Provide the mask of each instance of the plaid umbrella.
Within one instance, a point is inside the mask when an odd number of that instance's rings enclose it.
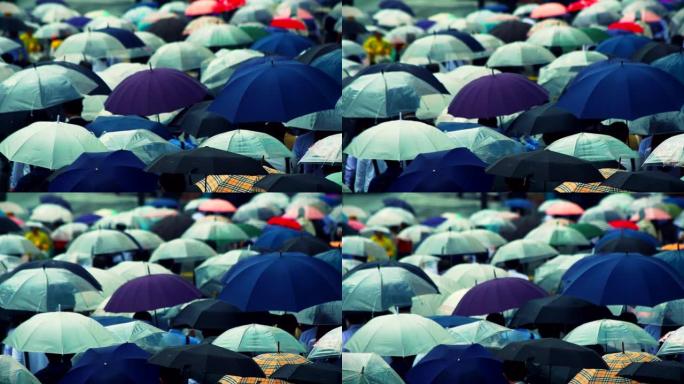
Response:
[[[576,182],[565,182],[555,188],[555,191],[561,193],[605,193],[626,192],[621,189],[604,185],[599,182],[586,183]],[[598,170],[604,178],[607,178],[619,170],[610,168],[603,168]]]
[[[231,175],[210,175],[205,178],[198,181],[194,184],[203,192],[226,193],[245,193],[264,192],[263,190],[254,187],[254,184],[266,176]],[[264,169],[270,174],[278,174],[282,172],[272,168],[264,166]]]
[[[602,369],[584,369],[577,374],[568,384],[599,384],[603,383],[616,384],[639,384],[639,382],[624,378],[618,375],[619,371],[632,363],[641,362],[660,361],[659,357],[643,352],[624,352],[620,353],[605,354],[603,357],[610,369],[606,370]]]
[[[290,364],[306,364],[311,362],[309,360],[299,355],[290,353],[264,353],[266,354],[261,354],[253,358],[262,369],[266,375],[269,376],[283,365]]]
[[[289,384],[286,382],[281,380],[271,379],[258,378],[254,377],[243,377],[227,375],[223,377],[217,382],[220,384]]]

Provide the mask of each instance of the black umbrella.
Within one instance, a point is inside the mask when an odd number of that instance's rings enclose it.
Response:
[[[402,268],[410,272],[424,280],[438,291],[438,287],[426,273],[422,269],[417,266],[410,264],[401,262],[393,261],[379,261],[377,262],[372,262],[364,263],[355,267],[347,272],[344,276],[344,278],[350,276],[358,271],[367,269],[382,268],[388,268],[392,267],[397,268]]]
[[[342,20],[342,31],[345,36],[354,35],[358,35],[366,33],[367,31],[366,27],[361,23],[355,20],[346,18]]]
[[[163,18],[153,23],[146,31],[156,35],[168,43],[184,40],[185,36],[183,35],[183,31],[187,25],[188,21],[183,18],[175,17],[170,18]]]
[[[270,192],[314,192],[341,193],[341,186],[322,177],[306,174],[297,174],[293,175],[281,174],[270,174],[259,181],[253,186]]]
[[[22,230],[20,226],[18,225],[13,221],[7,217],[0,217],[0,234],[5,234],[13,232],[21,232]]]
[[[174,318],[171,323],[171,327],[185,327],[202,330],[227,330],[239,326],[257,322],[262,323],[268,316],[268,314],[243,312],[238,308],[232,305],[222,301],[214,299],[205,299],[190,303],[181,310]]]
[[[506,134],[513,136],[520,136],[550,133],[565,133],[569,134],[581,132],[583,127],[581,121],[571,113],[565,110],[556,107],[554,103],[548,103],[543,105],[534,107],[522,113],[510,124],[506,130]]]
[[[0,30],[8,32],[18,32],[22,31],[31,30],[32,28],[28,26],[21,20],[15,17],[9,16],[0,16]]]
[[[671,111],[673,112],[668,112],[645,116],[637,119],[630,122],[629,127],[630,133],[645,136],[675,133],[677,134],[684,133],[684,112],[680,111]]]
[[[604,179],[600,172],[589,162],[578,158],[555,152],[546,150],[539,150],[530,152],[507,156],[502,158],[487,168],[486,172],[492,174],[510,178],[530,178],[536,181],[559,181],[590,182],[603,181]]]
[[[173,174],[228,175],[264,175],[268,174],[259,161],[250,157],[209,147],[200,147],[195,149],[170,153],[163,155],[158,158],[147,167],[145,171],[160,174],[164,173]]]
[[[385,72],[406,72],[426,82],[436,90],[444,94],[448,94],[449,93],[445,86],[428,70],[426,68],[415,65],[400,63],[381,63],[367,67],[358,72],[352,79],[356,79],[364,75]]]
[[[312,256],[316,254],[328,251],[330,247],[327,243],[313,236],[306,236],[302,237],[297,237],[286,240],[278,251],[287,252],[300,252]]]
[[[528,32],[532,26],[530,24],[515,20],[501,22],[491,30],[490,33],[506,43],[509,43],[517,41],[526,41]]]
[[[210,137],[236,128],[221,115],[208,111],[209,106],[214,101],[210,100],[201,102],[195,104],[178,115],[171,124],[170,127],[175,127],[195,137]]]
[[[295,316],[300,324],[311,325],[320,325],[337,326],[342,324],[342,300],[319,304],[296,313]]]
[[[316,59],[326,54],[341,48],[341,45],[337,43],[328,43],[324,44],[318,45],[309,48],[294,59],[305,64],[310,64]]]
[[[646,192],[650,191],[669,192],[684,192],[684,181],[668,174],[656,171],[647,171],[625,172],[618,171],[605,180],[602,184],[609,186],[618,188],[634,192]]]
[[[684,383],[684,364],[676,361],[652,361],[648,362],[644,362],[632,363],[619,371],[617,375],[641,382],[652,384],[675,384]]]
[[[611,313],[606,306],[599,306],[581,299],[569,296],[551,296],[538,299],[534,299],[529,301],[519,308],[510,322],[509,327],[514,328],[544,325],[556,325],[564,327],[566,330],[591,321],[607,318],[613,318]]]
[[[111,92],[111,90],[107,84],[96,74],[92,70],[85,67],[81,65],[64,61],[44,61],[37,64],[35,66],[52,65],[56,65],[61,66],[68,69],[76,71],[87,77],[91,80],[97,84],[97,87],[88,94],[91,95],[109,95]]]
[[[673,53],[682,51],[682,47],[679,47],[675,45],[659,42],[649,42],[643,46],[632,55],[632,60],[637,61],[643,62],[649,64],[658,59]]]
[[[263,372],[257,363],[245,355],[210,344],[199,344],[168,347],[155,354],[148,359],[149,363],[160,366],[179,370],[184,377],[191,378],[202,383],[215,383],[225,375],[232,375],[244,377],[265,377]]]
[[[23,270],[34,269],[64,269],[78,276],[90,284],[96,289],[101,291],[102,288],[99,282],[84,268],[80,265],[73,263],[54,260],[38,260],[21,264],[9,273],[5,274],[0,277],[0,282],[5,281],[19,272]]]
[[[178,238],[191,226],[193,225],[195,221],[190,215],[184,214],[178,214],[164,217],[151,226],[150,230],[160,236],[163,240],[168,241]]]
[[[595,253],[639,253],[645,255],[652,255],[658,252],[657,251],[656,247],[652,244],[639,238],[618,236],[600,242],[594,249]]]
[[[286,364],[282,366],[269,376],[272,379],[279,379],[294,384],[334,384],[342,382],[341,368],[335,365],[319,363],[311,364]]]

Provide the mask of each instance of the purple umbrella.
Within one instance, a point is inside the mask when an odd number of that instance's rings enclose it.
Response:
[[[496,278],[477,285],[469,290],[463,297],[455,309],[453,315],[469,316],[490,314],[504,311],[509,309],[518,308],[530,300],[546,297],[547,293],[540,287],[524,279],[512,277]]]
[[[112,92],[104,104],[107,111],[122,115],[140,115],[145,116],[173,111],[188,106],[203,100],[207,95],[207,89],[199,82],[181,71],[168,68],[156,68],[138,72],[130,76],[120,83]]]
[[[507,73],[500,73],[482,77],[472,81],[462,88],[454,98],[448,108],[448,113],[456,117],[475,118],[492,118],[526,110],[534,106],[548,102],[548,92],[543,88],[519,74]]]
[[[152,274],[133,279],[120,286],[113,294],[105,307],[105,311],[110,312],[135,312],[146,311],[170,307],[188,302],[202,297],[202,294],[192,285],[179,276],[171,274]]]

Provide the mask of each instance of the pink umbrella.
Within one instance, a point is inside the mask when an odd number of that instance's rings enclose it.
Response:
[[[662,18],[656,14],[650,11],[646,10],[640,10],[642,11],[630,12],[626,13],[620,20],[622,22],[630,22],[643,21],[649,23],[659,22]]]
[[[533,10],[530,15],[531,18],[537,19],[561,16],[567,14],[567,9],[563,4],[559,3],[546,3],[540,5]]]
[[[231,203],[225,200],[221,199],[210,199],[203,202],[198,206],[198,210],[203,212],[226,213],[236,212],[236,207]]]
[[[550,207],[546,209],[545,214],[554,216],[560,216],[581,215],[584,211],[584,209],[578,205],[572,202],[566,201],[558,201],[560,202],[553,203]]]
[[[303,217],[310,220],[319,220],[324,218],[325,214],[315,207],[311,206],[303,206],[299,207],[292,207],[287,210],[283,216],[283,217],[287,218],[294,219],[304,216]]]
[[[362,223],[362,222],[355,220],[349,220],[347,223],[347,225],[351,228],[355,230],[360,231],[364,228],[365,228],[365,224]]]
[[[664,210],[660,208],[652,207],[648,207],[650,208],[645,208],[638,213],[635,213],[630,220],[637,221],[641,219],[652,220],[669,220],[672,218],[671,215]]]

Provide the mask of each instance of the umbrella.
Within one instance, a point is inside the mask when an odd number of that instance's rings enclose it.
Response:
[[[223,375],[228,374],[241,376],[263,378],[264,373],[255,361],[245,355],[207,343],[195,345],[187,345],[168,347],[158,352],[149,358],[149,363],[160,366],[180,370],[182,374],[201,382],[217,382]]]
[[[581,129],[581,122],[573,115],[567,111],[556,107],[554,103],[548,103],[540,106],[536,106],[518,115],[508,127],[505,132],[510,135],[521,136],[548,133],[569,133],[576,132]]]
[[[484,170],[487,164],[481,160],[467,148],[456,148],[451,150],[419,154],[405,169],[388,190],[394,192],[436,192],[441,191],[445,192],[464,191],[490,191],[493,180],[490,175],[485,174]]]
[[[400,376],[378,355],[374,353],[350,353],[344,352],[342,355],[342,377],[344,383],[355,384],[400,384],[404,382]]]
[[[54,57],[60,57],[72,55],[76,57],[86,57],[99,59],[123,58],[127,57],[126,47],[116,38],[107,33],[99,31],[88,31],[69,36],[61,43],[54,53]]]
[[[665,262],[671,266],[675,270],[684,276],[684,253],[678,249],[674,251],[667,251],[656,254],[652,256]]]
[[[458,232],[446,231],[448,232],[439,232],[431,235],[422,241],[415,251],[417,254],[442,255],[458,255],[486,253],[488,248],[479,240],[477,235],[471,235]]]
[[[332,267],[323,261],[298,253],[268,254],[257,257],[241,260],[226,273],[222,280],[224,287],[219,298],[246,311],[271,310],[279,310],[298,311],[322,303],[341,299],[340,286],[341,275]],[[277,281],[292,281],[288,286],[280,286]],[[275,283],[266,285],[259,283],[263,281],[271,281]]]
[[[556,106],[569,111],[579,118],[591,118],[595,119],[618,118],[631,120],[640,117],[657,113],[678,110],[684,105],[684,84],[679,83],[674,76],[646,64],[638,63],[621,63],[600,62],[601,66],[594,67],[590,66],[583,70],[567,88],[558,101]],[[606,99],[608,92],[612,95],[610,99]],[[621,96],[615,98],[616,93]]]
[[[489,265],[472,263],[466,263],[464,264],[458,264],[448,269],[443,275],[446,278],[457,283],[454,288],[458,289],[470,288],[485,281],[508,276],[506,270]]]
[[[155,233],[165,240],[171,240],[181,236],[184,231],[191,226],[195,222],[190,215],[183,214],[176,215],[165,217],[154,223],[151,228],[151,231]]]
[[[434,348],[409,370],[406,376],[407,383],[436,383],[449,382],[456,383],[467,382],[508,383],[503,374],[503,363],[479,344],[473,344],[468,346],[452,345],[439,345]]]
[[[180,151],[180,148],[174,145],[152,132],[144,129],[132,130],[105,133],[100,137],[100,141],[111,150],[126,150],[131,152],[146,164],[151,162],[160,156],[165,153]]]
[[[173,327],[185,327],[203,330],[222,330],[234,328],[238,326],[249,324],[256,315],[240,311],[238,308],[222,301],[213,299],[205,299],[192,302],[184,307],[173,319],[171,323]]]
[[[440,63],[459,60],[468,60],[472,59],[474,55],[472,50],[464,42],[453,36],[446,34],[432,34],[432,35],[421,37],[415,40],[404,49],[401,58],[402,63],[418,65],[424,65],[432,63]]]
[[[88,349],[109,346],[119,343],[117,339],[101,325],[94,320],[80,314],[69,312],[49,312],[35,315],[22,323],[4,340],[4,344],[25,352],[39,352],[61,354],[72,354],[82,352]]]
[[[206,68],[202,71],[201,78],[202,83],[217,93],[226,83],[241,64],[250,59],[258,57],[264,57],[263,53],[248,49],[235,49],[218,55],[206,64]]]
[[[156,21],[146,29],[146,31],[154,34],[167,42],[176,42],[184,39],[183,33],[182,33],[188,22],[187,20],[177,17],[165,17],[167,18],[162,18]]]
[[[304,37],[291,33],[274,33],[258,40],[251,45],[250,49],[260,51],[269,54],[293,58],[297,56],[307,49],[314,45],[312,41]]]
[[[613,237],[604,236],[595,246],[595,252],[599,253],[624,252],[633,252],[645,255],[651,255],[656,253],[657,251],[656,247],[651,243],[645,241],[639,238],[627,236],[624,237],[620,236],[611,236]]]
[[[151,254],[149,261],[152,262],[156,262],[162,260],[173,260],[178,262],[203,260],[215,256],[216,252],[210,246],[203,242],[192,238],[178,238],[162,244]],[[201,224],[211,224],[214,222],[207,222]],[[201,229],[196,231],[196,233],[201,231]]]
[[[143,383],[158,380],[159,373],[157,367],[150,365],[147,361],[149,354],[130,342],[119,345],[90,349],[83,353],[62,380],[75,383],[100,382],[112,381],[132,383]],[[107,369],[102,369],[103,365]]]
[[[312,175],[302,174],[289,175],[281,174],[271,174],[263,178],[254,184],[254,187],[270,192],[300,192],[304,191],[311,192],[341,193],[341,185],[322,177]]]
[[[531,26],[530,24],[517,20],[510,20],[499,23],[489,31],[492,35],[507,43],[526,40]]]
[[[545,325],[559,325],[564,327],[571,328],[592,321],[612,317],[611,313],[606,307],[593,304],[584,300],[569,296],[551,296],[543,298],[531,300],[521,306],[510,321],[509,326],[513,328],[526,327],[533,327]]]
[[[332,109],[330,110],[324,110],[300,116],[285,123],[285,127],[290,127],[315,131],[327,131],[338,132],[342,131],[342,126],[341,111],[338,109]]]
[[[104,309],[108,312],[134,312],[154,310],[173,306],[187,302],[201,297],[201,293],[193,286],[177,275],[169,274],[154,274],[138,277],[130,280],[116,290],[109,300]]]
[[[225,243],[233,243],[248,240],[249,236],[239,227],[233,223],[214,221],[196,222],[182,234],[182,239],[187,240],[195,239],[205,241],[214,241],[220,244]],[[178,254],[182,252],[177,249],[169,247],[168,254]],[[207,245],[199,241],[197,245]],[[213,210],[205,210],[211,212]],[[186,242],[188,245],[190,242]],[[174,244],[177,246],[180,244]]]
[[[127,281],[143,276],[155,274],[173,274],[173,272],[158,264],[139,261],[123,261],[108,270],[116,273],[122,277]]]
[[[148,130],[165,139],[171,139],[172,136],[167,128],[163,124],[156,122],[137,116],[99,116],[85,127],[99,137],[109,132],[114,132],[141,129]]]
[[[679,134],[668,138],[654,149],[644,163],[645,164],[650,164],[680,167],[684,163],[679,151],[684,145],[684,135]]]
[[[166,68],[158,68],[138,72],[127,78],[117,86],[105,102],[105,108],[109,111],[117,114],[150,115],[173,111],[177,109],[191,105],[202,100],[207,94],[206,88],[191,77],[177,70]]]
[[[347,341],[345,348],[352,352],[369,352],[384,356],[392,356],[405,357],[427,352],[439,344],[452,344],[456,341],[445,329],[435,322],[421,316],[412,314],[390,314],[376,317],[364,325]]]
[[[647,348],[658,347],[658,341],[638,325],[623,321],[608,319],[601,319],[592,321],[578,326],[565,336],[564,340],[577,345],[600,345],[607,349],[611,348],[615,350],[641,351]]]
[[[643,352],[624,352],[621,353],[604,354],[603,358],[608,365],[609,369],[583,369],[568,383],[571,384],[598,383],[607,381],[613,383],[627,384],[633,381],[625,379],[618,376],[618,372],[625,367],[634,363],[656,361],[660,359],[650,354]]]
[[[515,260],[525,263],[533,262],[556,256],[559,252],[550,245],[537,239],[531,239],[525,238],[512,241],[510,243],[502,245],[501,247],[497,249],[490,262],[491,264],[496,265],[504,264],[508,261]]]
[[[487,314],[495,312],[501,312],[508,309],[518,308],[530,300],[547,296],[547,293],[534,284],[524,279],[509,277],[504,277],[487,281],[477,285],[469,290],[463,297],[454,311],[455,315],[478,315]]]
[[[556,225],[550,223],[541,225],[529,232],[525,237],[525,239],[537,240],[548,244],[553,247],[570,246],[585,246],[590,245],[590,242],[578,231],[568,226]]]
[[[300,238],[296,238],[290,239],[285,242],[280,250],[284,252],[295,252],[307,254],[313,256],[313,255],[328,251],[330,248],[326,242],[315,237],[304,237]]]
[[[548,101],[548,93],[542,88],[528,80],[524,76],[510,73],[502,73],[482,77],[472,81],[462,88],[449,105],[448,111],[452,116],[472,118],[490,118],[514,113]],[[480,103],[482,99],[492,100],[488,103]]]
[[[250,157],[254,159],[270,158],[287,158],[292,157],[291,151],[280,141],[268,134],[260,132],[247,130],[238,129],[233,130],[213,136],[203,142],[200,147],[209,147]]]
[[[268,377],[269,377],[282,366],[289,365],[295,365],[310,364],[310,361],[302,356],[294,353],[279,353],[263,353],[256,356],[253,359],[261,368]]]
[[[248,65],[244,64],[233,74],[208,110],[219,114],[234,123],[271,121],[276,122],[285,122],[297,117],[310,113],[333,108],[340,94],[340,85],[332,78],[320,70],[293,60],[264,60],[256,58],[263,61]],[[292,98],[287,96],[293,89],[297,89],[298,97]],[[240,103],[234,103],[233,100],[240,100]]]
[[[478,320],[449,328],[448,330],[458,342],[457,344],[464,345],[478,343],[487,347],[501,347],[513,341],[516,336],[514,336],[509,341],[509,337],[517,333],[522,335],[522,332],[515,331],[500,325],[484,320]]]
[[[299,161],[299,163],[327,164],[342,163],[342,133],[339,134],[331,135],[316,142],[310,147]]]
[[[642,362],[632,363],[619,371],[617,375],[641,382],[656,383],[665,384],[670,383],[674,384],[684,381],[684,363],[673,361],[652,361],[648,362]]]
[[[539,150],[537,151],[529,152],[505,157],[488,167],[486,171],[491,174],[514,178],[530,178],[541,181],[564,181],[568,180],[584,182],[601,181],[605,179],[596,168],[588,162],[577,158],[552,151]]]
[[[267,173],[257,160],[243,155],[230,152],[209,147],[200,147],[195,149],[169,153],[161,156],[152,162],[146,169],[150,172],[158,173],[193,174],[221,174],[260,175]]]
[[[338,366],[332,364],[315,363],[311,364],[287,364],[281,367],[268,377],[275,379],[283,380],[290,383],[297,384],[305,384],[328,383],[333,384],[338,383],[342,383],[341,379],[340,370]]]
[[[233,47],[244,46],[252,43],[252,39],[246,32],[234,25],[226,24],[220,24],[216,25],[207,25],[192,32],[186,41],[198,44],[207,48],[220,47]]]
[[[637,254],[619,253],[612,254],[600,254],[586,257],[573,264],[563,276],[563,289],[562,294],[577,297],[601,305],[623,304],[652,306],[667,301],[684,297],[684,280],[663,261]],[[630,284],[623,283],[630,280]]]
[[[684,83],[684,76],[682,70],[684,67],[684,54],[680,53],[672,53],[666,56],[660,58],[652,62],[651,61],[651,65],[664,71],[669,73],[677,78],[680,82]]]
[[[100,32],[105,33],[113,37],[119,41],[126,49],[130,49],[144,47],[145,45],[143,41],[131,31],[126,29],[110,27],[100,29],[96,29],[95,32]]]
[[[523,152],[524,148],[522,144],[490,128],[484,127],[479,127],[475,128],[469,128],[446,133],[450,139],[459,147],[467,148],[489,165],[504,156],[510,155]]]
[[[534,19],[550,18],[562,16],[567,13],[567,9],[563,4],[554,2],[550,2],[548,3],[544,3],[539,6],[534,8],[530,14],[530,17]]]
[[[442,151],[454,148],[454,144],[450,142],[449,137],[434,127],[421,122],[405,120],[396,120],[382,123],[370,128],[353,138],[352,142],[344,149],[344,153],[363,159],[404,160],[411,160],[422,153]]]
[[[386,260],[388,257],[384,249],[373,241],[367,238],[359,236],[344,236],[342,239],[342,246],[341,250],[343,255],[347,255],[365,258],[370,258],[374,260]]]
[[[558,47],[566,49],[572,49],[587,45],[593,45],[593,41],[584,32],[579,29],[567,26],[555,26],[538,30],[531,34],[527,41],[527,42],[547,47]]]
[[[617,161],[630,158],[637,158],[639,155],[624,143],[614,137],[607,135],[582,132],[570,136],[564,137],[551,143],[546,149],[592,162],[609,161],[613,160]]]
[[[121,231],[108,229],[97,229],[85,233],[79,236],[68,245],[67,253],[71,254],[92,255],[114,254],[124,252],[137,250],[139,247],[137,243]]]
[[[25,367],[14,358],[12,356],[4,355],[0,357],[0,380],[5,383],[12,384],[40,384],[40,381]]]
[[[653,63],[656,60],[669,55],[673,53],[680,53],[681,49],[675,45],[663,43],[652,42],[643,46],[637,51],[632,55],[632,60],[638,61],[649,64]]]
[[[612,37],[602,42],[597,46],[596,50],[610,57],[614,57],[626,59],[630,59],[640,48],[651,42],[651,40],[645,37],[634,34],[625,34]]]
[[[186,41],[166,44],[156,50],[149,60],[149,65],[153,68],[167,68],[185,72],[199,69],[205,60],[213,59],[214,55],[209,49],[197,44]]]
[[[305,347],[296,339],[288,333],[278,328],[259,324],[249,324],[230,329],[224,332],[211,342],[213,345],[233,351],[240,352],[260,353],[287,352],[296,354],[305,352]]]
[[[634,191],[658,190],[664,192],[673,191],[680,191],[684,189],[684,181],[670,175],[656,171],[638,171],[634,172],[616,172],[605,180],[604,184],[625,190]]]
[[[154,192],[157,188],[157,176],[143,171],[144,163],[132,153],[127,151],[113,151],[115,152],[85,153],[80,156],[69,166],[59,170],[52,179],[49,187],[50,191],[67,192],[85,191],[90,192],[102,191],[115,192]]]
[[[209,296],[214,296],[221,292],[222,286],[221,280],[225,273],[231,268],[240,260],[260,254],[258,252],[243,250],[234,250],[222,255],[211,257],[203,261],[195,270],[195,284],[201,291]]]
[[[513,42],[502,46],[496,49],[489,58],[486,63],[489,68],[516,67],[550,64],[556,58],[549,50],[540,45],[533,44],[528,42]]]

